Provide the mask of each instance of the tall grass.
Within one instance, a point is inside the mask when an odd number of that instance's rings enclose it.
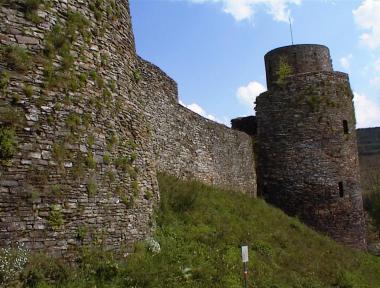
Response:
[[[242,266],[240,252],[240,244],[248,244],[250,251],[249,272],[249,287],[262,288],[326,288],[330,287],[351,288],[380,288],[380,259],[361,252],[344,247],[306,227],[297,220],[288,217],[280,211],[259,200],[228,191],[224,191],[194,182],[183,182],[169,176],[159,175],[159,182],[161,193],[161,205],[157,212],[157,230],[154,237],[161,245],[161,253],[153,252],[145,242],[136,244],[135,251],[125,260],[119,259],[111,252],[87,249],[81,253],[76,265],[72,266],[51,265],[45,269],[47,261],[42,259],[32,260],[22,274],[23,287],[80,287],[137,287],[141,288],[156,287],[195,287],[224,287],[233,288],[242,287]]]

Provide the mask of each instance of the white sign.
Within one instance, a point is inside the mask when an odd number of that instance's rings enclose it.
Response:
[[[248,262],[248,246],[243,246],[241,247],[242,253],[242,262],[244,263]]]

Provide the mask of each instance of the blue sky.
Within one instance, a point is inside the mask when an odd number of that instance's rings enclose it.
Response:
[[[354,93],[358,127],[369,127],[380,126],[380,0],[343,0],[339,1],[327,0],[130,0],[137,51],[140,56],[158,66],[178,83],[181,103],[199,114],[222,123],[228,124],[231,118],[254,114],[253,103],[258,94],[266,90],[264,63],[263,58],[266,52],[277,47],[291,44],[288,19],[292,17],[295,44],[312,43],[323,44],[330,48],[335,70],[349,73]]]

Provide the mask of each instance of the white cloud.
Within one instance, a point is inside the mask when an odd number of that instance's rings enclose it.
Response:
[[[218,119],[218,118],[211,114],[208,114],[201,106],[196,103],[194,103],[187,105],[180,100],[179,103],[180,104],[185,107],[198,114],[208,119],[216,122],[221,123],[226,125],[225,121],[222,121]]]
[[[254,104],[256,97],[260,95],[262,93],[266,91],[266,88],[260,83],[256,81],[252,81],[246,86],[239,87],[236,94],[237,99],[238,98],[239,102],[249,107],[252,111],[253,113]]]
[[[357,127],[359,128],[380,126],[380,104],[370,99],[365,95],[354,92],[354,100],[356,115],[357,123]]]
[[[293,4],[297,5],[301,4],[302,0],[190,0],[191,2],[198,3],[214,2],[215,3],[222,3],[224,12],[232,15],[237,21],[248,20],[253,20],[256,11],[259,6],[264,6],[268,14],[272,15],[274,20],[280,22],[288,22],[290,15],[289,5]]]
[[[355,21],[359,27],[366,31],[360,37],[360,41],[371,49],[374,49],[380,46],[380,0],[364,0],[356,10],[353,10],[353,13]]]
[[[349,69],[351,65],[351,61],[353,57],[352,54],[350,54],[341,58],[340,59],[340,63],[343,68],[348,69]]]

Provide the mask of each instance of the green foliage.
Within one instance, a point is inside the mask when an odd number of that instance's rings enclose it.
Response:
[[[52,152],[53,157],[57,162],[62,163],[68,156],[68,152],[66,148],[65,147],[64,143],[54,143],[52,147]]]
[[[380,172],[376,169],[371,169],[371,171],[365,171],[363,174],[366,176],[363,182],[363,185],[366,193],[363,195],[364,201],[364,206],[366,210],[367,210],[374,221],[374,226],[375,224],[380,236]]]
[[[86,165],[89,169],[96,169],[97,163],[94,157],[94,154],[92,153],[88,153],[88,154],[85,161]]]
[[[90,134],[89,136],[88,134],[87,143],[87,144],[90,149],[94,147],[93,146],[95,143],[95,139],[94,135]]]
[[[54,196],[58,197],[62,196],[63,193],[62,188],[60,185],[56,184],[51,186],[51,191]]]
[[[75,60],[74,55],[72,52],[72,47],[80,35],[83,39],[87,38],[89,23],[86,17],[78,12],[69,11],[67,15],[67,20],[63,23],[58,22],[46,36],[44,53],[47,58],[44,66],[45,88],[63,88],[74,92],[83,87],[87,78],[84,74],[77,74],[74,69]],[[60,67],[55,67],[53,63],[55,59],[60,59]]]
[[[134,207],[135,202],[135,198],[132,196],[125,195],[121,195],[120,197],[123,204],[125,204],[127,209],[130,209]]]
[[[72,132],[76,131],[81,124],[81,118],[80,114],[76,113],[70,113],[67,118],[66,120],[66,124],[67,128],[71,130]]]
[[[21,99],[20,95],[16,94],[15,94],[13,95],[12,96],[11,103],[12,105],[16,105],[20,103]]]
[[[10,76],[8,71],[3,70],[3,71],[0,72],[0,89],[2,94],[6,94],[7,89],[10,82]]]
[[[127,172],[131,166],[131,165],[133,162],[131,155],[127,156],[119,156],[116,160],[115,158],[115,163],[114,163],[116,168],[122,170],[123,172]]]
[[[55,268],[57,262],[46,259],[33,266],[29,265],[21,275],[34,275],[33,271],[37,269],[39,277],[26,277],[21,279],[36,279],[23,287],[46,287],[75,288],[95,287],[130,288],[135,287],[156,288],[160,287],[209,288],[242,287],[240,244],[246,243],[250,248],[249,275],[249,287],[266,288],[378,288],[380,281],[380,259],[361,252],[344,247],[306,227],[297,220],[287,216],[279,210],[269,206],[264,201],[228,191],[224,191],[194,182],[183,182],[171,177],[159,175],[159,182],[161,197],[161,205],[157,217],[157,228],[154,238],[161,245],[161,253],[153,253],[145,241],[136,245],[134,253],[128,256],[127,260],[118,258],[111,252],[107,252],[98,246],[86,248],[79,254],[77,267],[66,265],[60,269]],[[184,202],[193,192],[197,195],[192,205],[178,205],[174,199]],[[37,268],[49,264],[46,270]],[[129,199],[125,196],[127,203]]]
[[[40,198],[40,194],[39,191],[38,191],[34,189],[33,189],[27,192],[28,201],[29,199],[32,203],[34,202],[38,199]]]
[[[152,191],[147,191],[144,196],[144,197],[146,200],[150,200],[153,196],[153,195]]]
[[[136,83],[139,83],[142,78],[142,77],[139,70],[137,69],[133,71],[133,78]]]
[[[23,287],[32,288],[44,288],[53,287],[48,284],[49,282],[58,283],[63,283],[69,279],[70,273],[70,266],[65,263],[62,259],[55,259],[52,261],[52,257],[44,254],[35,254],[30,256],[26,267],[22,272],[20,276],[20,281],[24,284]]]
[[[103,156],[103,162],[105,165],[109,165],[111,162],[111,158],[110,154],[106,152]]]
[[[7,66],[11,69],[16,71],[22,73],[26,72],[31,66],[32,62],[31,57],[28,51],[25,49],[21,47],[14,45],[11,45],[7,46],[1,46],[0,51],[0,60],[3,62],[7,63]]]
[[[81,241],[82,241],[87,237],[89,230],[88,232],[88,227],[86,226],[81,226],[77,228],[77,239]]]
[[[61,228],[63,226],[64,222],[63,216],[61,210],[59,206],[54,204],[55,205],[51,205],[50,210],[51,208],[50,213],[48,218],[48,222],[51,227],[53,230],[57,230]]]
[[[115,173],[112,171],[107,171],[105,175],[106,178],[109,183],[113,183],[115,181],[116,177]]]
[[[320,111],[321,99],[319,96],[315,95],[311,95],[306,98],[306,102],[309,107],[311,112],[316,112]]]
[[[17,151],[17,146],[18,146],[16,138],[15,130],[13,128],[5,127],[0,127],[0,160],[9,160],[13,158]]]
[[[116,133],[112,133],[108,139],[107,140],[107,150],[112,150],[115,146],[116,145],[118,144],[119,140],[119,139]]]
[[[289,65],[287,60],[285,57],[281,57],[279,61],[279,67],[277,73],[278,78],[277,79],[277,84],[280,85],[284,85],[286,82],[286,78],[292,74],[293,72],[293,68]]]
[[[23,9],[25,14],[25,18],[30,21],[36,24],[38,24],[42,22],[42,19],[38,16],[37,12],[41,5],[46,1],[42,0],[25,0],[23,4]]]
[[[86,186],[87,190],[89,196],[93,196],[97,193],[98,187],[95,179],[94,178],[90,178],[87,182]]]
[[[31,98],[33,95],[33,86],[26,84],[25,84],[23,88],[23,91],[26,97]]]
[[[25,115],[22,109],[17,108],[9,106],[0,106],[0,122],[3,124],[14,128],[19,127],[19,128],[23,126],[25,122]]]

